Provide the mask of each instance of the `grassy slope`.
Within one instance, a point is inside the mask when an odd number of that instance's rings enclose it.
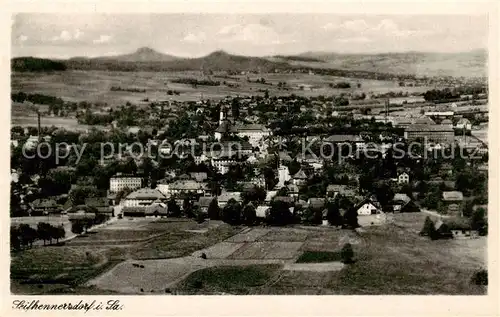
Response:
[[[300,56],[317,58],[326,61],[323,63],[308,63],[295,61],[296,64],[303,64],[308,66],[326,68],[324,67],[352,70],[360,70],[401,74],[414,74],[420,76],[439,76],[443,75],[454,76],[481,77],[487,75],[487,55],[485,51],[478,50],[469,52],[445,54],[437,53],[427,53],[413,52],[399,53],[377,54],[344,54],[322,53],[306,53]]]
[[[179,293],[186,294],[209,294],[226,293],[242,295],[247,294],[251,294],[258,288],[262,286],[272,278],[279,268],[279,265],[251,265],[247,266],[225,266],[209,268],[197,271],[188,276],[176,289]]]

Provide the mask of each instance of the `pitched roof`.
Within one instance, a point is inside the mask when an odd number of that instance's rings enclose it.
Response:
[[[206,183],[201,183],[194,180],[178,180],[173,183],[169,185],[169,189],[174,190],[187,190],[185,191],[192,190],[200,190],[206,189],[207,186]]]
[[[109,207],[110,205],[108,199],[105,197],[95,197],[93,198],[86,198],[85,201],[85,205],[93,207]]]
[[[258,206],[256,209],[256,216],[261,218],[265,218],[266,216],[266,212],[271,208],[268,206]]]
[[[279,153],[278,151],[278,156],[279,160],[286,161],[292,161],[292,159],[290,155],[286,152],[284,151],[280,151]]]
[[[393,198],[393,201],[402,201],[406,203],[410,201],[411,201],[411,199],[407,194],[403,193],[396,193]]]
[[[442,194],[443,200],[448,201],[461,201],[464,199],[463,194],[462,192],[458,191],[444,191]]]
[[[164,195],[159,191],[155,189],[143,188],[141,188],[129,194],[126,198],[127,199],[140,199],[149,200],[166,199],[165,195]]]
[[[295,200],[294,199],[293,197],[285,196],[276,196],[272,199],[275,201],[282,201],[287,203],[291,203]]]
[[[326,202],[325,198],[309,198],[308,202],[310,207],[315,208],[320,208],[324,207]]]
[[[295,179],[307,179],[307,175],[305,173],[301,168],[293,177]]]
[[[197,181],[203,181],[208,178],[208,176],[206,172],[193,172],[191,173],[190,174],[191,178],[195,179]]]
[[[413,123],[416,124],[435,124],[435,123],[430,117],[426,116],[422,116],[420,117],[415,119]]]
[[[452,126],[448,125],[444,125],[436,124],[435,125],[429,124],[412,124],[406,128],[406,131],[411,132],[452,132],[454,131]]]
[[[206,196],[208,197],[200,197],[197,203],[198,206],[203,208],[204,207],[208,207],[210,204],[214,199],[214,197],[210,196]]]
[[[270,130],[261,124],[243,124],[237,126],[236,129],[239,132],[267,132]]]
[[[343,134],[334,134],[336,135],[332,135],[325,139],[325,141],[330,142],[358,142],[362,141],[362,138],[361,137],[357,135]]]
[[[54,199],[37,199],[32,202],[33,209],[34,208],[56,208],[60,206],[58,205]]]
[[[445,218],[436,222],[435,227],[437,229],[439,229],[442,225],[446,225],[448,229],[453,230],[468,230],[472,229],[469,219],[462,217],[452,217],[448,218]]]
[[[356,193],[354,189],[350,188],[349,187],[348,185],[338,184],[331,184],[327,186],[327,193],[336,192],[337,192],[342,195],[347,196],[354,196]]]
[[[266,195],[265,201],[270,201],[277,195],[277,191],[268,191],[267,190]]]
[[[289,191],[289,192],[294,193],[298,193],[299,191],[299,189],[297,185],[291,184],[289,184],[286,186]]]
[[[224,133],[234,132],[232,133],[238,132],[229,120],[224,120],[219,126],[216,130],[215,132]]]
[[[154,203],[151,205],[146,207],[145,210],[145,214],[150,215],[155,214],[166,215],[168,210],[167,207],[167,205],[163,203]]]
[[[235,199],[236,201],[240,201],[242,200],[240,192],[225,192],[220,194],[217,198],[219,202],[227,202],[231,199]]]

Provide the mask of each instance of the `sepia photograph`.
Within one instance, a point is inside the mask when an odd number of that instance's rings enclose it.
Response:
[[[10,54],[10,293],[19,295],[488,295],[489,83],[488,79],[489,15],[470,14],[413,14],[278,13],[67,13],[19,12],[12,15]],[[18,309],[31,309],[39,304],[23,300],[13,304]]]

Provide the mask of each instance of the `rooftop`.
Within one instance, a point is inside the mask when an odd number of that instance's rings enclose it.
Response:
[[[436,125],[428,124],[415,124],[408,126],[406,129],[407,132],[454,132],[453,127],[449,125],[444,125],[434,124]]]
[[[159,191],[155,189],[143,188],[141,188],[129,194],[126,198],[127,199],[137,199],[150,200],[165,199],[166,197]]]
[[[448,201],[461,201],[464,199],[463,194],[462,192],[458,191],[444,191],[442,194],[443,200]]]

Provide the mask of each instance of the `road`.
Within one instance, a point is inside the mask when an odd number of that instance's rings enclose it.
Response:
[[[450,216],[448,215],[443,215],[438,213],[438,212],[425,209],[424,210],[422,207],[421,212],[434,216],[438,218],[450,218]]]

